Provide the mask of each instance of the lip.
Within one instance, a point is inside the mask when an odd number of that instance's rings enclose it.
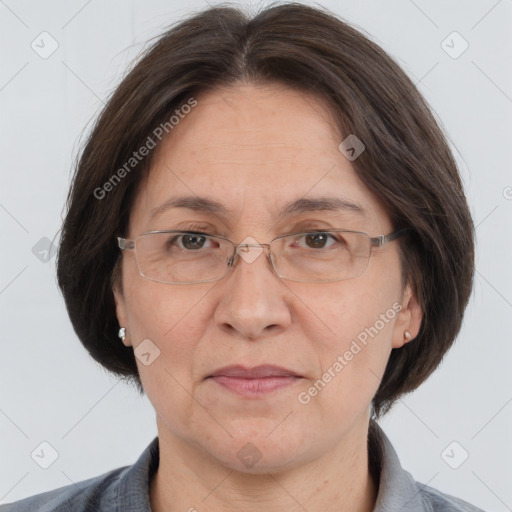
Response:
[[[259,397],[289,386],[298,381],[301,378],[292,376],[282,377],[252,378],[231,377],[221,376],[210,377],[212,381],[221,386],[236,394],[248,397]]]
[[[225,367],[216,371],[208,378],[217,384],[234,393],[243,396],[253,398],[261,397],[276,391],[287,387],[300,380],[302,377],[295,372],[284,368],[272,365],[263,365],[251,368],[248,368],[239,365]]]
[[[249,379],[262,379],[276,377],[300,377],[302,376],[293,371],[285,368],[273,365],[261,365],[251,368],[247,368],[241,365],[233,365],[231,366],[227,366],[215,371],[210,377],[217,377],[221,376],[242,378]]]

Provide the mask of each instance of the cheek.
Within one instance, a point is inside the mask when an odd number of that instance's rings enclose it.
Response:
[[[146,394],[160,418],[167,423],[168,428],[185,436],[186,428],[197,421],[198,413],[191,398],[205,366],[198,363],[198,351],[211,315],[206,309],[208,291],[212,284],[204,284],[195,288],[166,285],[141,279],[135,279],[127,289],[127,302],[131,333],[139,375]],[[151,339],[149,352],[154,351],[159,354],[146,365],[143,358],[138,356],[147,345]],[[202,414],[199,408],[200,421],[206,421]]]
[[[175,285],[168,285],[150,281],[136,275],[130,279],[126,279],[126,292],[125,296],[129,321],[129,331],[133,347],[137,355],[137,347],[144,340],[150,340],[160,351],[157,362],[174,374],[179,375],[181,380],[189,381],[192,368],[192,362],[196,348],[208,324],[211,313],[206,310],[207,296],[212,284],[195,285],[195,287]],[[151,375],[151,366],[145,366],[137,359],[141,378]]]
[[[311,311],[309,318],[303,325],[307,338],[314,341],[314,347],[319,363],[319,373],[303,397],[305,401],[316,401],[318,406],[325,410],[329,408],[331,414],[345,415],[356,410],[363,412],[369,404],[378,388],[391,351],[393,330],[400,307],[400,289],[396,284],[396,278],[387,276],[376,280],[374,275],[366,278],[334,284],[307,295]]]
[[[311,339],[318,339],[322,345],[334,347],[338,350],[357,337],[364,343],[365,336],[372,338],[378,335],[382,338],[390,337],[399,306],[400,288],[392,278],[387,284],[384,278],[376,282],[370,276],[366,278],[362,277],[357,280],[349,280],[296,292],[302,297],[309,311],[309,315],[303,317],[302,328],[305,332],[309,332]]]

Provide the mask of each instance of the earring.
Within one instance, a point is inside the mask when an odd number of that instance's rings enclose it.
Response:
[[[118,332],[118,336],[122,341],[124,343],[126,336],[126,328],[122,327],[121,327]]]
[[[404,336],[406,340],[409,340],[411,337],[411,333],[407,330],[405,331],[404,332]]]

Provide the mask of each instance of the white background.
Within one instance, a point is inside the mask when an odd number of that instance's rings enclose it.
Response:
[[[76,482],[134,462],[156,434],[154,411],[146,398],[140,399],[133,389],[111,377],[88,356],[72,330],[55,279],[55,258],[44,264],[31,251],[43,236],[53,240],[59,229],[72,166],[85,125],[96,115],[128,64],[148,40],[176,20],[206,6],[203,1],[123,0],[24,1],[0,0],[0,140],[1,155],[0,222],[1,226],[0,305],[1,316],[0,399],[0,503],[5,503]],[[477,271],[474,291],[458,341],[436,373],[418,391],[403,398],[381,424],[395,446],[402,463],[417,480],[464,499],[488,511],[512,511],[512,385],[511,372],[512,348],[509,322],[512,315],[512,171],[512,75],[511,66],[512,0],[436,1],[411,0],[371,1],[335,0],[321,4],[368,33],[403,66],[430,103],[449,135],[460,166],[477,230]],[[44,440],[57,450],[59,457],[47,470],[39,467],[29,455]],[[48,59],[42,59],[30,46],[43,30],[49,32],[60,46]],[[457,469],[450,468],[440,454],[454,440],[469,453],[469,458]],[[469,48],[456,60],[448,55],[440,44],[455,30],[469,43]]]

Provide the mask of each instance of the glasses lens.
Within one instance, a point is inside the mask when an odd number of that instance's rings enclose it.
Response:
[[[274,257],[274,266],[278,274],[284,278],[297,281],[316,282],[338,281],[356,277],[364,273],[367,267],[371,250],[371,240],[366,234],[357,232],[339,231],[317,231],[290,235],[277,238],[272,244],[272,253]]]
[[[228,271],[227,261],[233,251],[233,245],[228,241],[214,236],[185,232],[156,232],[143,234],[137,237],[135,245],[137,263],[141,274],[148,279],[166,283],[183,283],[204,282],[219,279]]]

